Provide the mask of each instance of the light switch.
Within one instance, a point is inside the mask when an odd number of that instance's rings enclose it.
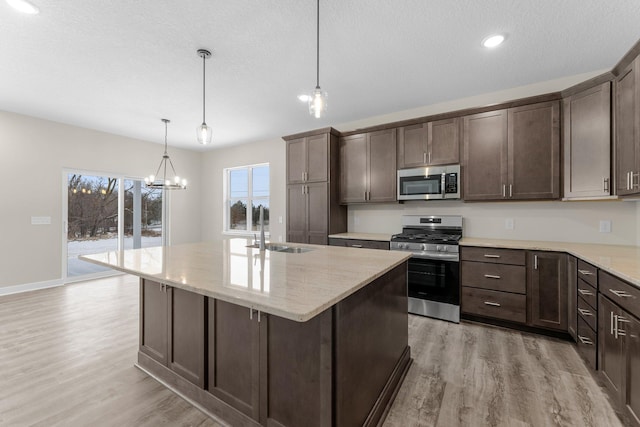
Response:
[[[509,230],[513,230],[514,228],[514,219],[512,218],[507,218],[505,221],[505,229]]]
[[[611,231],[612,225],[612,221],[610,220],[600,220],[599,225],[599,232],[604,233],[610,233]]]

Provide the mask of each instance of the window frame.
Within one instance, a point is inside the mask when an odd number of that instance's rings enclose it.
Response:
[[[252,236],[260,231],[251,231],[250,226],[253,222],[251,206],[255,200],[266,200],[270,209],[271,189],[271,170],[269,162],[224,168],[223,171],[223,221],[222,234],[234,236]],[[230,229],[230,208],[238,200],[247,200],[246,216],[247,220],[247,230],[238,230]],[[253,168],[265,167],[269,168],[268,176],[269,176],[268,196],[253,196]],[[231,172],[237,170],[246,170],[248,178],[247,181],[247,197],[241,197],[231,198],[231,181],[230,176]],[[270,237],[270,226],[269,230],[265,230],[265,236]]]

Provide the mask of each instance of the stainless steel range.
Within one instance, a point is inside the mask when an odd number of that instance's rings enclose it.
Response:
[[[411,252],[412,256],[409,261],[408,274],[408,280],[409,312],[459,323],[460,313],[459,256],[459,249],[458,242],[462,236],[462,216],[454,216],[403,215],[403,233],[392,236],[391,243],[391,250]]]

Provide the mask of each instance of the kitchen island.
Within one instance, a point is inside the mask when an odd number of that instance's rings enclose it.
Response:
[[[234,426],[373,426],[383,420],[411,362],[408,340],[406,265],[408,255],[396,252],[309,245],[283,246],[264,251],[248,246],[251,242],[245,239],[227,239],[222,241],[111,252],[85,256],[81,259],[140,276],[140,343],[137,366],[212,416]]]

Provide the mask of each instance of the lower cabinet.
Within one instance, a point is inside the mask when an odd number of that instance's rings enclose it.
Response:
[[[329,246],[340,246],[358,248],[389,250],[390,248],[390,242],[388,241],[363,240],[357,239],[330,238],[329,239]]]
[[[640,290],[604,272],[599,272],[600,291],[598,299],[599,307],[598,352],[599,369],[604,383],[611,397],[620,410],[624,412],[630,424],[640,426],[640,307],[639,303]]]
[[[204,357],[205,335],[205,297],[197,294],[145,279],[141,279],[140,351],[146,354],[194,384],[204,388],[205,382],[205,362]]]
[[[532,251],[528,253],[528,275],[527,279],[528,285],[527,294],[529,305],[529,325],[566,332],[568,324],[567,314],[568,298],[567,273],[567,255],[563,253]]]

